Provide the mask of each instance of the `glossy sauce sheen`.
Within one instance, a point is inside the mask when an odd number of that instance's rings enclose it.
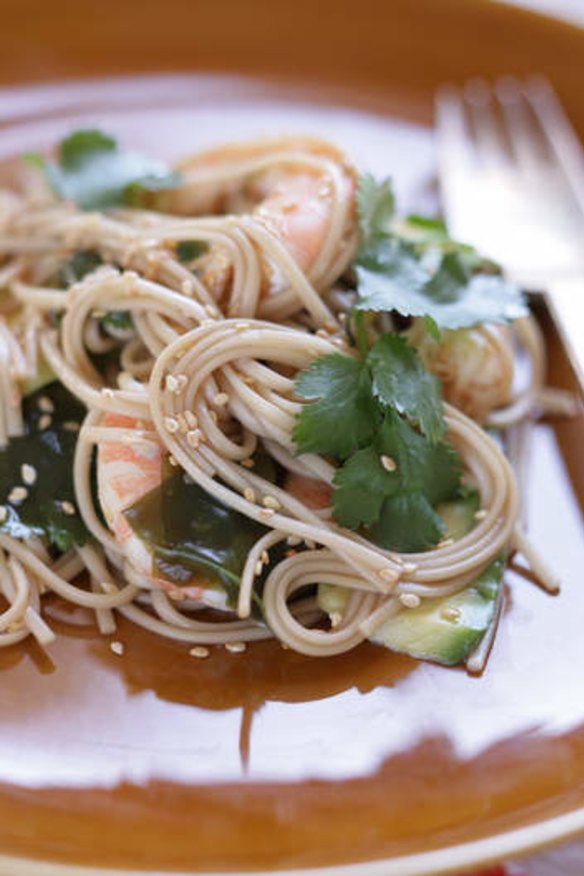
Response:
[[[488,668],[482,678],[414,661],[368,644],[347,655],[324,660],[304,658],[273,643],[254,644],[242,655],[215,648],[207,660],[188,657],[188,646],[167,642],[122,622],[116,637],[126,648],[120,658],[88,624],[84,613],[53,602],[50,610],[59,639],[51,649],[52,663],[32,644],[0,652],[0,853],[94,865],[194,870],[272,868],[355,861],[433,848],[519,825],[584,804],[583,588],[582,508],[584,504],[583,417],[540,426],[535,430],[528,502],[529,532],[564,581],[561,597],[547,597],[518,571],[508,571],[506,611]],[[572,387],[573,379],[554,334],[547,326],[551,355],[550,382]],[[427,147],[422,144],[418,166],[429,167]]]

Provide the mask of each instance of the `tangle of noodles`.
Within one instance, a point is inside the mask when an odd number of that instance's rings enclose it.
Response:
[[[38,540],[20,541],[0,531],[0,648],[33,636],[44,646],[55,637],[43,616],[43,602],[49,593],[94,611],[100,631],[112,635],[117,613],[156,634],[201,645],[276,637],[291,648],[312,656],[333,655],[358,645],[403,606],[399,596],[410,594],[429,599],[456,592],[473,580],[506,548],[520,548],[545,586],[553,590],[557,584],[527,540],[519,524],[519,498],[514,474],[503,452],[481,427],[448,403],[444,409],[448,435],[479,491],[483,516],[466,536],[426,552],[401,554],[383,549],[333,521],[330,509],[316,510],[245,465],[260,443],[287,470],[330,485],[336,468],[319,455],[296,456],[291,432],[301,404],[294,398],[294,375],[318,357],[335,352],[353,355],[331,290],[354,258],[357,235],[353,201],[354,173],[332,147],[312,141],[297,140],[203,156],[191,178],[188,161],[183,164],[185,183],[160,201],[165,213],[139,209],[84,213],[68,203],[9,195],[0,200],[0,324],[0,447],[23,431],[19,381],[36,376],[41,356],[64,385],[89,411],[80,430],[74,463],[76,506],[94,540],[55,559]],[[105,525],[92,497],[91,469],[95,446],[116,442],[130,446],[149,441],[158,445],[210,496],[268,529],[250,550],[241,579],[237,610],[209,620],[191,599],[176,600],[131,563],[116,535]],[[319,184],[321,238],[316,256],[302,264],[281,232],[285,204],[275,220],[261,203],[221,215],[194,215],[214,212],[213,191],[242,193],[243,181],[282,172]],[[527,418],[542,395],[544,349],[534,320],[528,317],[514,327],[530,363],[528,382],[504,409],[490,412],[489,424],[503,426]],[[328,630],[313,625],[318,614],[313,597],[293,598],[321,581],[346,587],[351,594],[341,623]],[[55,288],[52,279],[69,256],[77,250],[97,251],[104,264],[68,288]],[[251,616],[251,598],[259,563],[282,542],[301,547],[270,567],[263,591],[264,623]],[[104,335],[97,316],[106,311],[130,311],[135,329],[119,339]],[[94,365],[89,354],[104,353],[121,342],[121,370],[108,382]],[[176,244],[195,240],[209,246],[196,272],[177,258]],[[129,417],[134,426],[108,426],[109,417]],[[213,402],[220,393],[226,402],[219,412]],[[180,393],[168,389],[181,383]]]

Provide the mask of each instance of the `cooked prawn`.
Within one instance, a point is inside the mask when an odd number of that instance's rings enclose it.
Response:
[[[183,215],[246,214],[266,228],[280,241],[316,288],[324,288],[337,278],[352,260],[357,238],[354,198],[356,183],[354,170],[345,160],[341,152],[327,142],[308,137],[289,137],[277,139],[264,139],[212,149],[186,159],[176,167],[183,177],[181,187],[155,196],[157,209]],[[217,292],[229,279],[229,261],[219,245],[214,245],[201,264],[203,281]],[[264,265],[266,291],[272,291],[279,279],[271,266]]]
[[[427,369],[441,379],[445,399],[478,422],[485,422],[492,411],[505,405],[511,401],[514,372],[513,352],[510,331],[505,326],[490,324],[476,328],[444,331],[441,342],[435,341],[428,333],[422,320],[415,320],[408,334],[408,341],[416,347]]]
[[[103,417],[101,425],[109,428],[126,430],[130,437],[134,431],[131,442],[113,440],[100,443],[98,448],[97,467],[98,498],[108,526],[123,551],[124,556],[130,567],[154,587],[165,589],[174,595],[178,593],[195,601],[216,607],[225,607],[226,594],[212,585],[214,583],[201,574],[197,575],[193,583],[181,587],[155,574],[152,548],[135,533],[124,513],[129,508],[162,483],[162,468],[164,448],[160,442],[147,434],[151,424],[141,422],[126,416],[108,414]]]

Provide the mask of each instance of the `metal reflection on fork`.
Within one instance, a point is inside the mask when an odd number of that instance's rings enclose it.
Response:
[[[441,190],[447,224],[454,237],[468,242],[502,265],[509,277],[527,290],[543,293],[566,348],[582,389],[584,390],[584,150],[550,84],[542,77],[533,77],[524,82],[505,76],[492,86],[481,80],[470,81],[461,88],[443,87],[436,96],[436,112]]]

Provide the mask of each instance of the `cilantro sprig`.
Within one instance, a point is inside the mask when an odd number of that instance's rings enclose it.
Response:
[[[445,430],[439,380],[425,371],[416,351],[399,335],[385,335],[378,340],[362,361],[335,353],[318,359],[299,375],[296,382],[296,394],[307,401],[297,418],[293,434],[298,453],[316,452],[334,457],[340,463],[334,478],[332,504],[337,521],[343,526],[363,530],[378,544],[389,549],[408,551],[423,550],[439,542],[445,526],[433,508],[439,503],[455,497],[460,487],[461,465],[458,455],[442,438]]]
[[[474,248],[451,241],[441,223],[414,217],[400,224],[394,221],[394,197],[388,180],[377,182],[370,174],[360,179],[357,198],[361,243],[356,262],[358,293],[357,309],[368,311],[396,311],[403,316],[424,317],[429,328],[436,338],[440,329],[466,328],[485,322],[509,322],[526,314],[526,305],[519,289],[505,280],[493,263],[480,257]]]
[[[29,162],[44,172],[50,185],[59,197],[74,201],[83,209],[89,210],[109,208],[126,205],[134,206],[142,203],[145,193],[177,187],[181,178],[160,162],[135,152],[121,149],[114,138],[96,129],[77,130],[59,144],[57,162],[50,161],[35,153],[25,156]]]

